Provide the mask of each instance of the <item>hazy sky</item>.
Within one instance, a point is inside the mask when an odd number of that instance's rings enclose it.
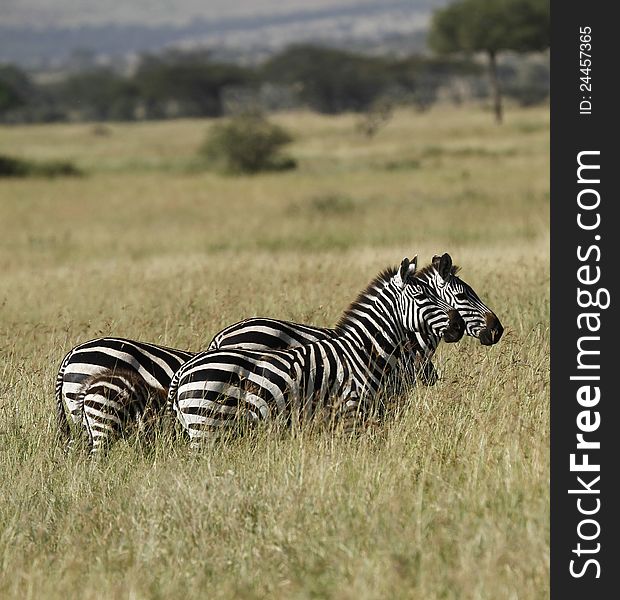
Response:
[[[197,17],[217,19],[249,15],[272,14],[303,10],[313,10],[329,7],[343,7],[367,4],[380,4],[382,0],[301,0],[0,0],[0,24],[18,26],[24,25],[41,27],[71,25],[111,23],[115,22],[147,25],[166,24],[184,24]],[[409,4],[414,7],[419,1],[410,0]]]

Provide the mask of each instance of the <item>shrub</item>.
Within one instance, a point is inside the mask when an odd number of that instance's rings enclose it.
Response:
[[[34,176],[45,177],[68,176],[78,176],[83,173],[71,163],[64,161],[57,161],[37,162],[20,159],[4,155],[0,155],[0,177],[29,177]]]
[[[356,129],[366,137],[371,138],[375,136],[381,128],[385,126],[391,120],[393,113],[393,106],[391,102],[386,99],[374,102],[363,115],[356,125]]]
[[[247,114],[235,117],[224,124],[218,124],[214,126],[208,139],[201,149],[201,154],[215,165],[222,168],[226,171],[236,173],[256,173],[262,171],[284,170],[293,168],[297,165],[292,158],[280,155],[280,151],[282,147],[289,143],[292,139],[289,133],[281,127],[271,123],[262,116],[257,114]]]

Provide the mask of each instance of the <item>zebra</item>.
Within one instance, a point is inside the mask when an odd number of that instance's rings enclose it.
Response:
[[[71,349],[62,360],[56,379],[55,392],[57,429],[63,441],[71,443],[71,426],[65,410],[65,405],[73,423],[82,426],[84,417],[83,406],[80,399],[80,395],[93,377],[120,373],[132,375],[132,385],[136,385],[135,378],[141,379],[140,385],[144,384],[151,389],[151,396],[158,401],[163,399],[164,407],[167,392],[173,375],[185,362],[193,357],[195,353],[150,343],[115,337],[103,337],[85,342]]]
[[[436,347],[442,337],[448,342],[456,342],[462,337],[465,325],[459,313],[441,299],[430,286],[415,277],[417,262],[416,256],[411,262],[406,257],[398,268],[388,268],[375,278],[343,314],[336,327],[337,335],[290,349],[260,351],[237,348],[206,351],[185,363],[173,377],[168,394],[168,403],[189,436],[192,447],[198,447],[203,439],[213,437],[230,427],[240,418],[249,423],[280,418],[291,424],[310,419],[318,409],[327,408],[336,421],[342,422],[348,431],[354,426],[359,412],[364,414],[379,390],[382,378],[402,359],[413,332],[428,347]]]
[[[186,362],[198,353],[147,342],[118,337],[102,337],[84,342],[72,348],[63,358],[56,378],[55,397],[57,429],[62,440],[70,444],[71,438],[71,427],[64,408],[69,412],[72,423],[82,425],[83,411],[77,397],[86,381],[95,375],[112,374],[120,370],[141,378],[156,392],[167,393],[173,374]],[[273,319],[254,317],[235,324],[216,334],[208,346],[209,350],[224,347],[247,347],[255,350],[282,349],[314,342],[336,335],[336,329],[317,327]],[[432,372],[425,381],[430,381],[433,376]]]
[[[483,303],[473,288],[457,276],[461,268],[453,264],[451,256],[447,253],[433,256],[431,264],[416,272],[416,277],[422,280],[435,289],[438,295],[460,313],[465,322],[467,335],[480,339],[481,343],[487,345],[497,343],[502,336],[503,328],[495,313]],[[208,347],[208,351],[224,348],[241,348],[251,350],[286,349],[337,336],[339,331],[335,328],[320,328],[293,322],[268,318],[252,317],[233,324],[225,328],[215,335]],[[399,378],[409,380],[417,379],[426,385],[434,385],[438,378],[437,372],[431,360],[433,349],[423,348],[415,336],[411,336],[410,343],[412,360],[407,361]]]
[[[99,455],[114,438],[121,437],[129,431],[131,424],[135,424],[139,433],[148,435],[152,433],[159,422],[166,405],[166,392],[149,385],[143,377],[135,371],[120,369],[113,372],[100,373],[89,377],[82,382],[81,387],[76,396],[76,402],[81,412],[81,422],[87,433],[91,456]]]

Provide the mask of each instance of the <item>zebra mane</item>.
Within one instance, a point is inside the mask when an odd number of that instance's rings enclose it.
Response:
[[[380,284],[386,283],[398,273],[399,269],[398,267],[387,267],[381,272],[368,284],[366,288],[359,293],[357,297],[342,314],[335,327],[336,330],[340,331],[348,321],[349,318],[354,311],[362,306],[363,300],[377,295],[376,287]]]
[[[342,314],[335,327],[335,329],[340,331],[347,322],[353,312],[361,307],[365,299],[375,296],[377,292],[375,288],[382,283],[386,283],[398,273],[399,267],[388,267],[378,274],[357,297]],[[430,275],[434,268],[432,263],[416,271],[415,278],[426,275]],[[460,270],[460,266],[453,265],[451,269],[452,275],[456,275]]]

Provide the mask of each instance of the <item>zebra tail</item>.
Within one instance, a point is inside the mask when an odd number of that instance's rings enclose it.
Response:
[[[71,430],[64,404],[62,396],[62,391],[65,368],[71,353],[69,353],[63,360],[56,379],[55,388],[56,416],[56,424],[57,436],[60,441],[69,444],[71,437]]]
[[[180,378],[180,373],[182,369],[180,368],[175,374],[172,379],[169,387],[167,396],[166,400],[165,413],[175,415],[175,405],[177,397],[178,387],[179,382]]]

